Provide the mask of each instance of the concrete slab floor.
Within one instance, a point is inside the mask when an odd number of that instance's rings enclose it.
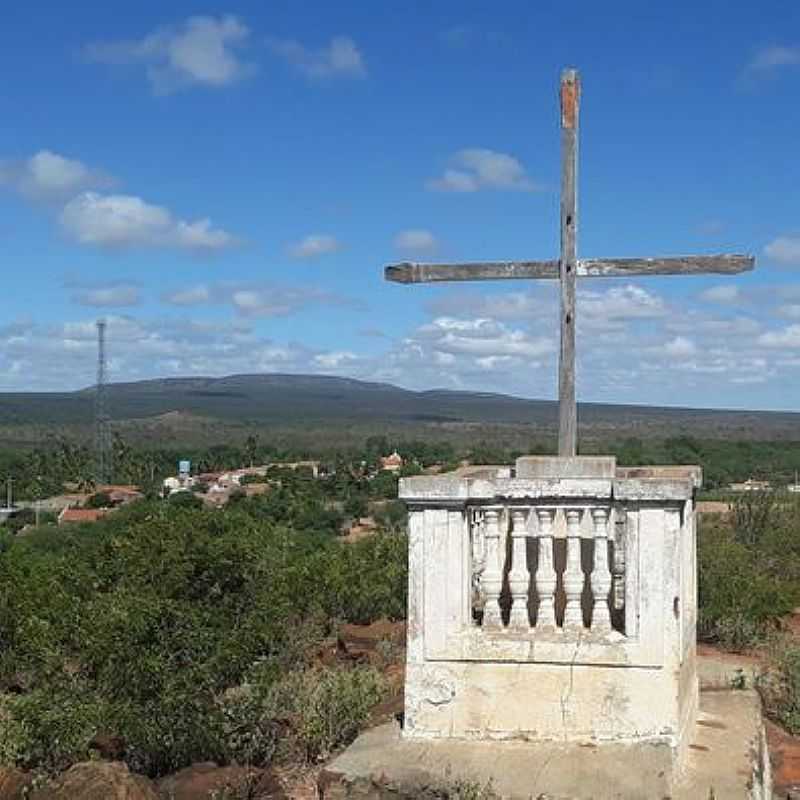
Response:
[[[650,744],[597,746],[586,744],[467,741],[456,740],[414,741],[401,739],[399,726],[392,722],[366,732],[320,774],[320,796],[326,800],[448,797],[459,797],[451,791],[457,781],[468,782],[474,790],[490,784],[492,793],[463,795],[479,799],[495,797],[511,800],[710,800],[771,800],[771,783],[759,699],[753,691],[724,691],[702,693],[700,719],[689,754],[687,771],[675,782],[670,775],[671,754],[667,746]]]

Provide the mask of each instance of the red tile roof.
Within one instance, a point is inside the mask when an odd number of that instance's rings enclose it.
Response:
[[[106,515],[107,511],[103,509],[66,508],[59,514],[58,520],[59,524],[73,522],[79,523],[84,522],[94,522]]]

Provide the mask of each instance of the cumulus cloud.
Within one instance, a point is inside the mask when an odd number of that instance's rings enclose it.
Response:
[[[325,234],[312,234],[307,236],[300,241],[290,245],[287,249],[290,256],[296,259],[311,259],[335,252],[341,249],[341,243],[333,236]]]
[[[255,284],[231,282],[220,282],[212,284],[201,284],[182,288],[162,295],[164,304],[181,307],[210,304],[231,306],[239,316],[255,318],[287,316],[314,307],[364,308],[361,301],[333,293],[316,286],[302,285],[295,286],[266,283]]]
[[[280,342],[258,335],[246,320],[223,322],[201,322],[186,318],[164,319],[135,319],[128,316],[107,314],[107,341],[110,381],[122,381],[161,377],[200,375],[217,376],[241,373],[274,372],[358,375],[369,379],[374,368],[373,362],[347,350],[312,347],[295,342]],[[96,326],[94,318],[51,325],[22,321],[0,327],[0,389],[50,390],[77,389],[94,384],[96,361]]]
[[[697,353],[697,347],[693,341],[683,336],[677,336],[664,343],[662,347],[663,352],[669,357],[679,359],[684,359],[693,356]]]
[[[393,242],[396,249],[404,253],[415,254],[434,253],[438,248],[438,243],[434,234],[427,230],[421,229],[410,229],[399,232],[395,237]]]
[[[626,320],[653,319],[665,316],[667,309],[661,297],[638,286],[631,284],[621,286],[614,286],[604,291],[596,291],[579,288],[576,313],[579,325],[584,324],[592,328],[615,327]]]
[[[556,320],[559,300],[553,285],[543,285],[539,294],[532,291],[483,294],[456,292],[442,296],[431,305],[433,312],[443,314],[467,314],[507,321],[536,319],[553,327],[557,324]],[[628,284],[599,291],[578,286],[577,313],[578,324],[594,330],[619,328],[624,321],[663,318],[669,310],[661,297],[633,284]]]
[[[241,60],[239,50],[247,44],[250,29],[233,14],[217,17],[208,16],[193,16],[178,25],[160,27],[140,40],[92,43],[85,48],[85,56],[91,61],[113,65],[140,64],[144,66],[155,93],[165,94],[192,86],[218,88],[230,85],[254,72],[254,65]]]
[[[308,47],[295,40],[289,39],[268,38],[267,43],[274,54],[283,59],[295,69],[309,79],[318,80],[330,79],[339,77],[348,78],[364,78],[367,73],[366,65],[362,54],[352,38],[345,36],[338,36],[331,39],[330,44],[317,49]]]
[[[800,66],[800,46],[771,45],[758,50],[748,64],[747,71],[751,73],[771,73],[781,68],[795,66]]]
[[[222,290],[220,295],[228,294],[231,303],[238,313],[247,317],[267,317],[286,316],[303,310],[312,306],[341,305],[351,305],[352,301],[321,289],[310,286],[263,286],[257,287],[230,288],[226,291]]]
[[[138,247],[170,247],[201,252],[211,252],[223,250],[237,244],[237,240],[229,233],[213,226],[208,217],[191,222],[175,218],[171,212],[164,207],[150,204],[139,197],[130,195],[105,195],[94,192],[84,192],[67,203],[60,215],[60,222],[65,232],[80,244],[113,248]]]
[[[527,191],[533,191],[539,188],[528,175],[523,165],[511,155],[484,148],[467,148],[456,153],[450,160],[451,166],[439,177],[428,181],[427,188],[434,191],[469,193],[485,189]]]
[[[138,305],[140,301],[140,292],[136,285],[120,283],[79,289],[72,294],[72,301],[81,305],[95,307],[120,308]]]
[[[769,331],[761,334],[758,340],[759,344],[767,348],[788,349],[800,349],[800,324],[793,324],[781,330]]]
[[[91,168],[82,162],[45,149],[38,152],[24,160],[0,162],[0,184],[11,187],[30,199],[39,200],[62,200],[83,190],[106,188],[114,184],[114,179],[109,175],[99,170]]]
[[[766,245],[764,249],[765,254],[776,262],[783,265],[790,266],[800,266],[800,237],[786,236],[781,236]]]
[[[347,351],[332,351],[327,353],[321,353],[314,356],[314,363],[323,368],[328,369],[336,369],[358,360],[359,356],[353,352]]]
[[[483,357],[492,356],[520,356],[528,358],[538,358],[554,351],[554,341],[547,337],[532,337],[523,330],[510,328],[496,320],[486,319],[460,319],[448,317],[440,317],[418,329],[416,337],[419,341],[425,342],[440,352]]]
[[[201,284],[195,286],[185,287],[164,295],[163,300],[170,305],[185,306],[201,305],[209,302],[211,298],[211,291],[207,285]]]
[[[721,284],[707,289],[700,293],[700,299],[708,302],[722,304],[730,304],[735,303],[741,299],[741,295],[739,287],[733,284]]]

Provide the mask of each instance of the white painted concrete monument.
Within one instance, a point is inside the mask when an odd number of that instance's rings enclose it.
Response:
[[[402,734],[389,725],[365,734],[326,771],[324,798],[442,796],[424,793],[451,774],[491,780],[501,797],[639,800],[646,798],[767,797],[763,752],[763,736],[754,696],[737,699],[745,730],[713,744],[720,752],[685,780],[690,746],[708,733],[694,726],[698,716],[696,535],[694,497],[702,479],[699,466],[618,467],[612,457],[577,457],[577,418],[575,396],[575,278],[739,272],[753,268],[753,257],[734,255],[578,260],[577,255],[577,138],[580,89],[576,71],[566,70],[561,81],[562,183],[560,260],[552,261],[393,265],[386,268],[387,279],[403,283],[532,278],[561,280],[561,343],[559,377],[559,457],[524,457],[508,467],[473,467],[440,476],[402,478],[399,495],[409,510],[408,646]],[[723,760],[740,751],[743,767]],[[695,752],[712,752],[712,745],[700,743]],[[714,721],[711,730],[726,730],[728,726]]]
[[[694,493],[701,480],[698,467],[618,469],[613,458],[523,457],[511,471],[491,468],[441,476],[402,478],[400,496],[408,503],[410,532],[408,634],[404,734],[408,738],[507,739],[595,744],[644,742],[666,746],[670,761],[680,762],[696,716],[698,695],[695,659],[696,594]]]

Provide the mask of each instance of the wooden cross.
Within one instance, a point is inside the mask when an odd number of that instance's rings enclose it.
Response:
[[[575,390],[575,309],[576,277],[618,277],[684,274],[734,274],[754,268],[754,257],[746,255],[723,255],[645,258],[577,259],[577,164],[580,85],[577,70],[567,69],[562,73],[560,88],[561,126],[561,197],[560,222],[561,238],[560,259],[545,261],[515,261],[449,264],[402,263],[385,267],[386,280],[402,283],[512,279],[560,279],[561,295],[561,335],[559,369],[559,455],[568,457],[577,454],[577,416]]]

